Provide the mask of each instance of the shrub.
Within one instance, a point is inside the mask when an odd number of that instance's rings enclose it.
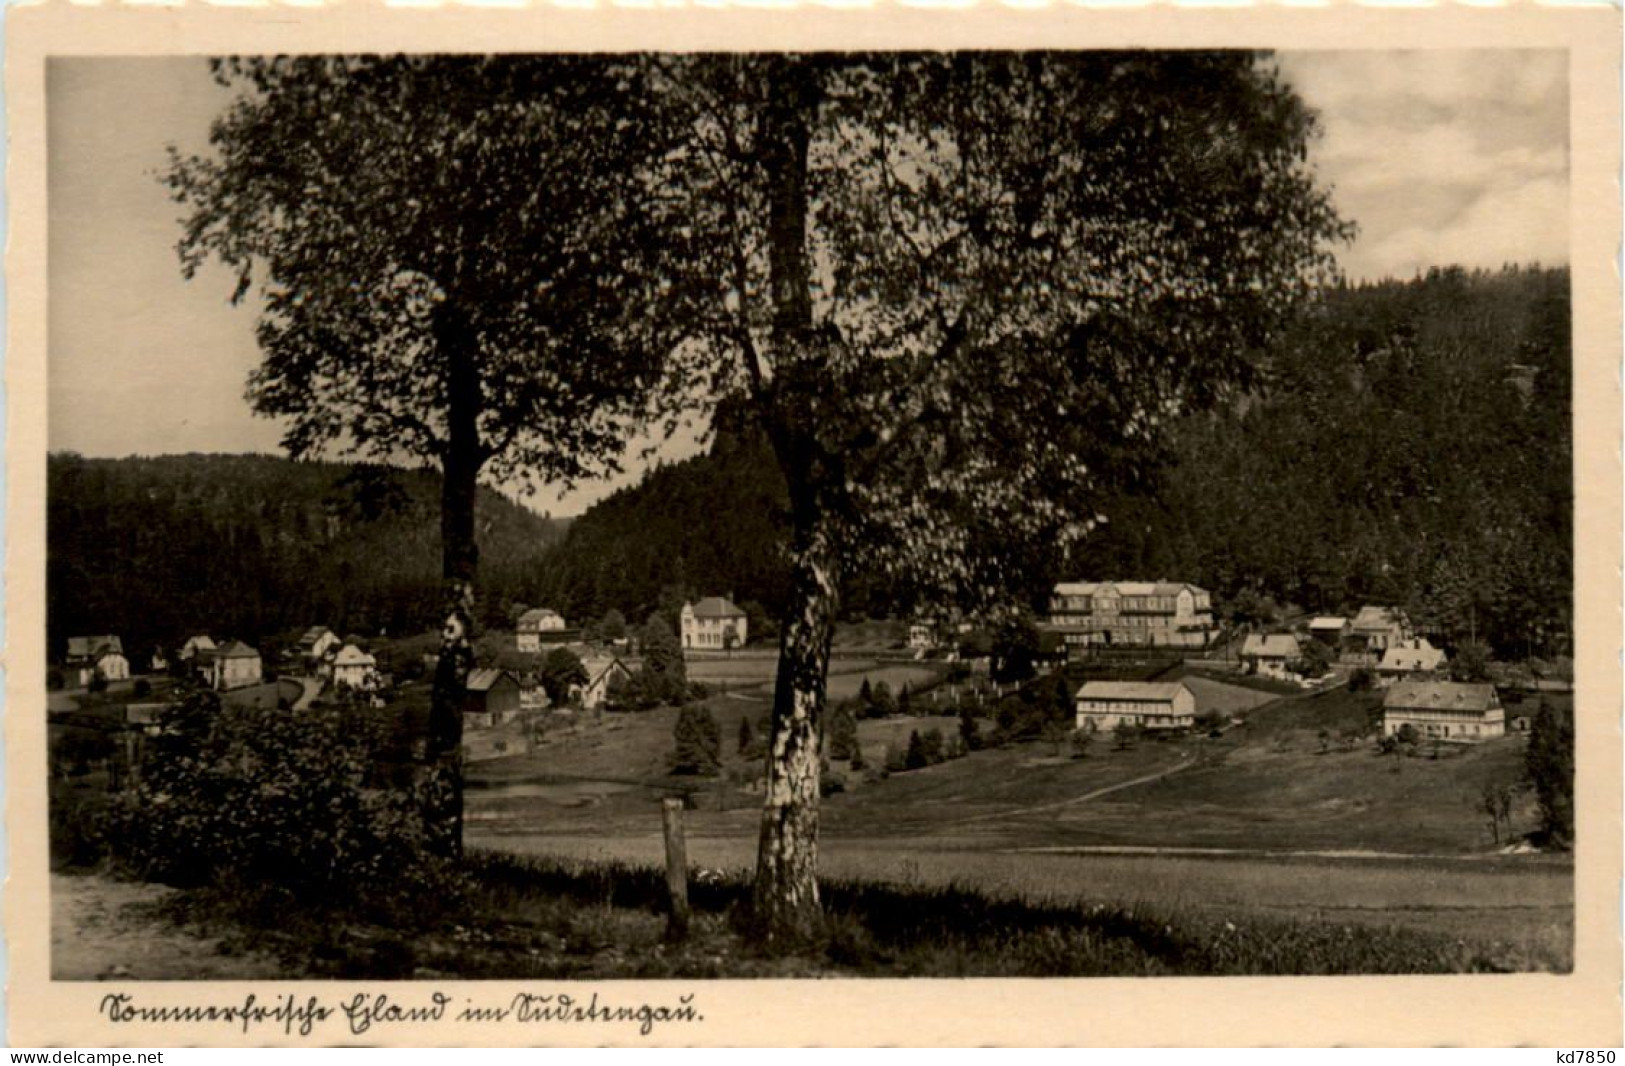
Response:
[[[887,745],[883,766],[884,770],[888,773],[896,773],[909,769],[907,752],[896,744],[892,743]]]
[[[118,856],[142,876],[182,886],[212,885],[241,895],[245,907],[253,900],[279,899],[295,907],[355,912],[384,922],[426,921],[459,896],[461,884],[451,867],[431,854],[423,811],[432,783],[421,782],[408,789],[378,788],[381,731],[369,720],[329,709],[290,713],[267,708],[223,707],[215,692],[198,691],[160,718],[160,732],[149,740],[138,789],[115,800],[109,810],[109,839]]]
[[[846,788],[845,778],[840,774],[829,770],[823,770],[820,776],[820,797],[827,797],[831,795],[844,792]]]
[[[1358,693],[1368,691],[1373,688],[1375,680],[1373,672],[1362,666],[1351,673],[1348,683],[1348,690],[1352,693]]]

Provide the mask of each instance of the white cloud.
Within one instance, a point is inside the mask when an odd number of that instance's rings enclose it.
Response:
[[[1562,52],[1503,50],[1497,51],[1296,53],[1280,57],[1283,73],[1321,118],[1323,135],[1313,154],[1322,178],[1333,187],[1340,212],[1360,224],[1360,238],[1343,256],[1345,269],[1354,278],[1409,273],[1432,264],[1495,267],[1506,261],[1567,262],[1568,148],[1566,58]]]

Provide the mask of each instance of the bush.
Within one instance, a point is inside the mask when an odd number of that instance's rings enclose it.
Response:
[[[1348,690],[1352,693],[1358,693],[1371,690],[1374,686],[1375,679],[1371,670],[1361,667],[1351,673],[1348,683]]]
[[[896,744],[892,743],[887,746],[884,759],[883,768],[888,773],[896,773],[904,771],[910,768],[908,764],[908,753]]]
[[[160,732],[149,740],[139,788],[110,805],[108,835],[117,856],[142,876],[182,886],[210,885],[242,896],[243,901],[276,899],[298,908],[351,912],[379,921],[406,923],[429,920],[460,895],[461,883],[450,866],[431,854],[424,813],[433,782],[421,782],[407,789],[377,788],[384,737],[373,722],[330,709],[290,713],[267,708],[223,707],[216,693],[199,690],[160,718]]]
[[[846,788],[846,782],[843,775],[825,769],[820,776],[820,797],[827,797],[831,795],[844,792]]]

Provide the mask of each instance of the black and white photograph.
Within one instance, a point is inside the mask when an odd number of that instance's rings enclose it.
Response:
[[[391,990],[377,1022],[516,1021],[570,1005],[527,992],[433,1005],[428,989],[482,981],[570,989],[624,1027],[577,1040],[686,1042],[714,983],[885,979],[1046,978],[1080,1002],[1118,977],[1151,996],[1171,978],[1449,975],[1481,982],[1577,973],[1577,857],[1618,865],[1618,780],[1576,792],[1585,743],[1616,774],[1620,686],[1587,684],[1577,595],[1576,338],[1573,52],[1565,46],[1137,46],[565,49],[253,48],[43,57],[42,616],[29,620],[44,658],[7,661],[36,699],[46,980],[104,986],[92,1021],[118,1022],[207,983],[336,982]],[[619,1002],[614,981],[654,990]]]

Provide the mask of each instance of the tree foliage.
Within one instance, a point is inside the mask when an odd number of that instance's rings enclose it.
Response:
[[[213,257],[236,272],[238,301],[259,287],[261,363],[248,390],[257,411],[285,420],[289,453],[309,457],[338,444],[392,460],[406,453],[442,463],[459,446],[457,417],[472,413],[474,464],[502,476],[556,483],[581,478],[617,455],[659,365],[662,331],[671,329],[658,288],[659,218],[650,208],[649,169],[664,145],[638,65],[581,57],[307,56],[216,60],[216,80],[240,94],[211,127],[209,156],[173,156],[164,179],[188,215],[179,251],[188,277]],[[465,373],[476,387],[471,398],[457,395]]]
[[[574,688],[588,684],[589,677],[586,669],[578,656],[571,649],[559,647],[550,651],[543,661],[540,673],[541,684],[553,706],[561,706],[567,703]]]
[[[681,775],[711,775],[717,773],[721,766],[722,745],[720,725],[707,706],[697,703],[684,704],[679,714],[674,729],[674,751],[671,764],[673,773]]]
[[[460,851],[462,831],[461,712],[472,651],[478,554],[475,505],[481,473],[564,485],[614,465],[637,418],[647,416],[666,350],[683,329],[667,314],[670,277],[659,260],[673,246],[659,208],[657,164],[668,151],[640,65],[611,57],[311,56],[214,60],[215,78],[238,95],[211,127],[209,156],[172,156],[163,179],[187,213],[179,253],[187,277],[214,258],[236,273],[235,302],[258,287],[260,362],[247,389],[255,411],[284,420],[283,444],[296,459],[338,449],[392,460],[406,455],[433,462],[442,472],[440,519],[445,606],[426,761],[445,782],[446,808],[427,812],[446,851]]]

